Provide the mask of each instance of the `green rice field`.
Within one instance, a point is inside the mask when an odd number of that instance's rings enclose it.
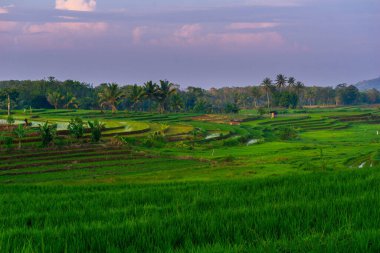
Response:
[[[358,107],[322,108],[280,111],[274,120],[267,115],[259,116],[255,110],[244,110],[237,115],[206,115],[191,113],[164,114],[120,111],[116,113],[78,110],[34,110],[32,115],[16,110],[13,115],[18,124],[27,119],[31,124],[27,136],[19,140],[12,135],[12,126],[6,126],[6,112],[0,112],[0,135],[13,137],[13,146],[0,142],[0,252],[380,252],[380,110],[375,107]],[[79,117],[85,121],[97,119],[106,124],[101,141],[92,144],[88,131],[80,141],[69,137],[66,130],[68,122],[75,117]],[[47,121],[58,124],[58,132],[53,145],[43,148],[35,126]]]

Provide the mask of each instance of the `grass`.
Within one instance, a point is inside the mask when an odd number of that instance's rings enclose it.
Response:
[[[0,238],[0,252],[10,252],[160,252],[174,251],[181,252],[218,252],[222,251],[237,252],[307,252],[312,251],[335,252],[375,252],[380,250],[380,244],[377,239],[380,234],[380,204],[378,200],[380,196],[380,173],[375,170],[365,170],[336,173],[319,173],[304,175],[295,175],[252,180],[225,180],[206,183],[196,182],[161,184],[123,184],[111,185],[107,184],[72,186],[28,186],[18,185],[1,187],[0,210],[2,214]]]
[[[105,121],[109,129],[104,132],[103,143],[91,144],[85,139],[80,143],[49,148],[40,148],[37,136],[24,138],[23,150],[0,150],[0,252],[378,252],[380,231],[380,186],[379,141],[376,108],[347,107],[332,109],[321,108],[298,110],[282,113],[275,119],[251,117],[254,111],[243,111],[238,118],[243,120],[240,125],[228,125],[231,115],[166,114],[119,112],[115,114],[92,111],[70,110],[34,110],[35,120],[66,123],[74,116]],[[296,138],[285,140],[279,138],[277,130],[285,126],[294,127],[298,133]],[[156,132],[163,132],[167,141],[154,141],[149,146],[145,143]],[[114,135],[126,135],[127,145],[111,143]],[[205,136],[222,133],[224,137],[205,141]],[[261,144],[245,145],[249,139],[264,139]],[[203,130],[195,139],[192,133],[195,128]],[[24,119],[23,112],[16,112],[15,118]]]

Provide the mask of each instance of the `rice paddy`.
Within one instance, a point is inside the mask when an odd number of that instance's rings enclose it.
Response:
[[[16,110],[13,116],[17,121],[61,123],[65,127],[72,117],[81,117],[84,121],[98,119],[106,124],[101,142],[91,143],[88,131],[80,141],[68,137],[66,129],[60,128],[54,145],[41,148],[40,139],[33,124],[27,135],[21,139],[22,149],[17,148],[18,139],[14,137],[13,146],[9,147],[2,142],[0,154],[0,252],[375,252],[379,252],[380,220],[379,126],[380,112],[377,108],[348,107],[344,108],[281,111],[276,119],[272,119],[265,115],[261,117],[252,109],[237,115],[168,114],[120,112],[113,114],[109,112],[72,110],[35,110],[32,116]],[[2,136],[12,136],[11,126],[4,125],[0,130]],[[7,115],[0,116],[4,121]]]

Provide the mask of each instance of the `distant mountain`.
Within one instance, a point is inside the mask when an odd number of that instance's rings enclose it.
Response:
[[[360,90],[368,90],[374,88],[378,90],[380,90],[380,76],[379,78],[368,80],[363,81],[359,82],[356,84],[354,85]]]

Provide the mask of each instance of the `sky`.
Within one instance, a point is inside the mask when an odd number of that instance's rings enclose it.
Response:
[[[273,78],[279,73],[294,77],[308,85],[334,86],[340,83],[352,83],[380,76],[380,0],[164,0],[0,0],[0,80],[19,79],[41,79],[52,75],[61,80],[72,79],[97,85],[104,82],[116,82],[120,84],[141,84],[149,80],[167,79],[184,87],[190,86],[211,87],[255,85],[260,83],[267,76]]]

